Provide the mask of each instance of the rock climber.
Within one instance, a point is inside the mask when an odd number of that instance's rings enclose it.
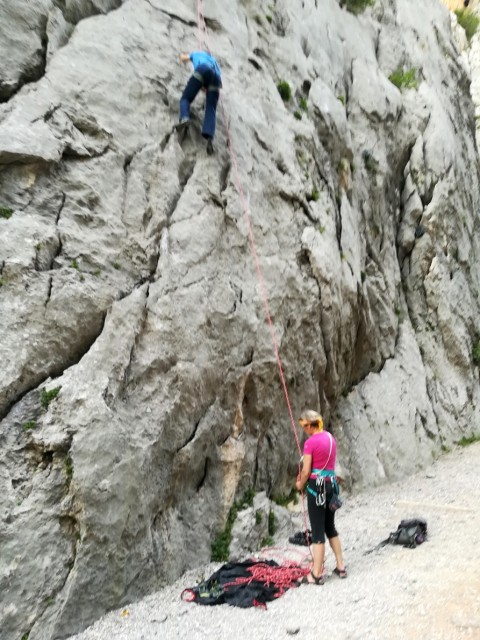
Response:
[[[180,100],[180,114],[179,123],[174,127],[178,131],[183,131],[187,129],[190,121],[190,106],[202,87],[206,92],[206,98],[204,118],[202,130],[202,136],[207,139],[207,153],[213,154],[213,141],[216,125],[216,110],[219,97],[219,92],[222,87],[221,71],[217,61],[212,55],[203,51],[195,51],[189,54],[185,53],[179,53],[179,60],[184,63],[192,61],[194,72],[188,81]]]
[[[304,444],[304,451],[302,471],[295,487],[300,491],[307,487],[308,510],[312,533],[313,566],[310,573],[301,582],[316,585],[324,585],[323,568],[325,552],[325,534],[336,557],[336,567],[333,572],[340,578],[346,578],[347,574],[344,563],[341,542],[335,527],[335,512],[328,507],[335,493],[339,494],[335,472],[336,450],[336,442],[331,434],[323,431],[323,421],[320,414],[312,410],[306,410],[301,415],[299,423],[305,433],[308,437]]]

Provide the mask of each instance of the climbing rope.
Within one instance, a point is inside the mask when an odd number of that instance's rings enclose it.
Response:
[[[259,562],[246,569],[252,575],[249,577],[238,577],[233,581],[222,585],[226,590],[228,587],[251,584],[254,580],[260,582],[268,587],[274,587],[277,591],[274,598],[282,596],[288,589],[298,586],[298,581],[309,572],[309,569],[303,568],[292,562],[287,562],[280,566],[275,567],[265,563]]]
[[[249,238],[254,256],[256,270],[264,306],[271,335],[280,378],[297,447],[300,457],[302,454],[301,447],[296,428],[287,388],[280,356],[278,344],[271,316],[261,268],[256,247],[248,204],[247,204],[242,183],[240,177],[237,159],[231,137],[230,128],[229,129],[222,93],[220,93],[220,101],[222,109],[222,115],[224,122],[227,138],[227,143],[233,166],[238,191],[243,209],[248,231]],[[198,26],[199,32],[203,26],[207,48],[210,52],[211,50],[208,31],[203,13],[202,0],[197,0],[197,8]]]
[[[289,562],[294,562],[298,565],[303,565],[311,558],[311,554],[309,551],[305,552],[304,550],[281,547],[270,546],[261,548],[261,549],[258,555],[259,559],[266,561],[270,559],[282,565]],[[294,561],[292,557],[294,555],[298,556],[298,560]]]
[[[301,462],[302,452],[289,397],[281,360],[275,331],[271,316],[265,287],[255,241],[249,208],[246,200],[238,166],[237,158],[232,140],[224,103],[222,93],[220,91],[220,102],[222,111],[222,115],[227,139],[227,145],[230,155],[234,172],[237,189],[243,209],[250,242],[254,258],[256,271],[274,350],[276,361],[294,436],[300,460],[298,466],[298,477],[300,476],[301,470]],[[206,47],[209,52],[211,52],[210,40],[206,23],[203,12],[202,0],[197,0],[197,19],[199,35],[199,42],[201,45],[202,39],[200,35],[202,27],[205,37]],[[305,532],[308,528],[304,498],[304,494],[302,491],[302,508]]]

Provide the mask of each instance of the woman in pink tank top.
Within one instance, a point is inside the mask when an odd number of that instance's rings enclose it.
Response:
[[[297,490],[302,491],[307,487],[308,510],[312,533],[313,566],[310,573],[303,579],[304,583],[319,585],[324,584],[323,569],[325,553],[325,535],[336,557],[336,567],[333,572],[341,578],[345,578],[347,574],[344,562],[340,539],[335,527],[335,512],[327,507],[338,486],[335,474],[336,448],[336,441],[330,433],[323,431],[323,421],[321,415],[311,410],[307,410],[302,413],[299,423],[308,437],[304,444],[304,452],[302,470],[296,485]]]

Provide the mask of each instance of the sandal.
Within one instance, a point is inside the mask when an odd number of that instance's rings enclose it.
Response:
[[[318,585],[324,585],[325,581],[323,575],[318,576],[317,578],[313,573],[313,571],[310,571],[310,574],[313,579],[313,581],[309,581],[307,575],[303,576],[303,577],[299,584]]]
[[[337,575],[339,578],[343,579],[347,577],[347,573],[346,568],[342,569],[338,569],[337,566],[333,571],[333,573]]]

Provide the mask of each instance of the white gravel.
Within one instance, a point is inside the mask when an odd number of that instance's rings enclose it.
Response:
[[[268,605],[267,609],[241,609],[227,605],[204,606],[183,602],[179,597],[184,588],[194,586],[203,577],[207,577],[221,565],[213,564],[186,574],[174,584],[124,609],[111,612],[82,633],[71,637],[77,640],[144,640],[184,638],[191,640],[218,640],[245,638],[251,640],[278,640],[295,636],[307,640],[394,640],[398,639],[447,640],[480,639],[480,442],[464,448],[458,448],[442,457],[429,468],[408,479],[348,498],[335,519],[343,543],[349,575],[345,581],[332,575],[323,586],[301,586]],[[389,545],[369,555],[364,555],[398,526],[400,519],[421,516],[428,521],[429,536],[427,542],[413,550]],[[333,554],[328,550],[325,567],[329,575],[335,566]],[[292,552],[299,553],[306,548],[287,546]],[[303,528],[299,517],[298,528],[290,533]]]

